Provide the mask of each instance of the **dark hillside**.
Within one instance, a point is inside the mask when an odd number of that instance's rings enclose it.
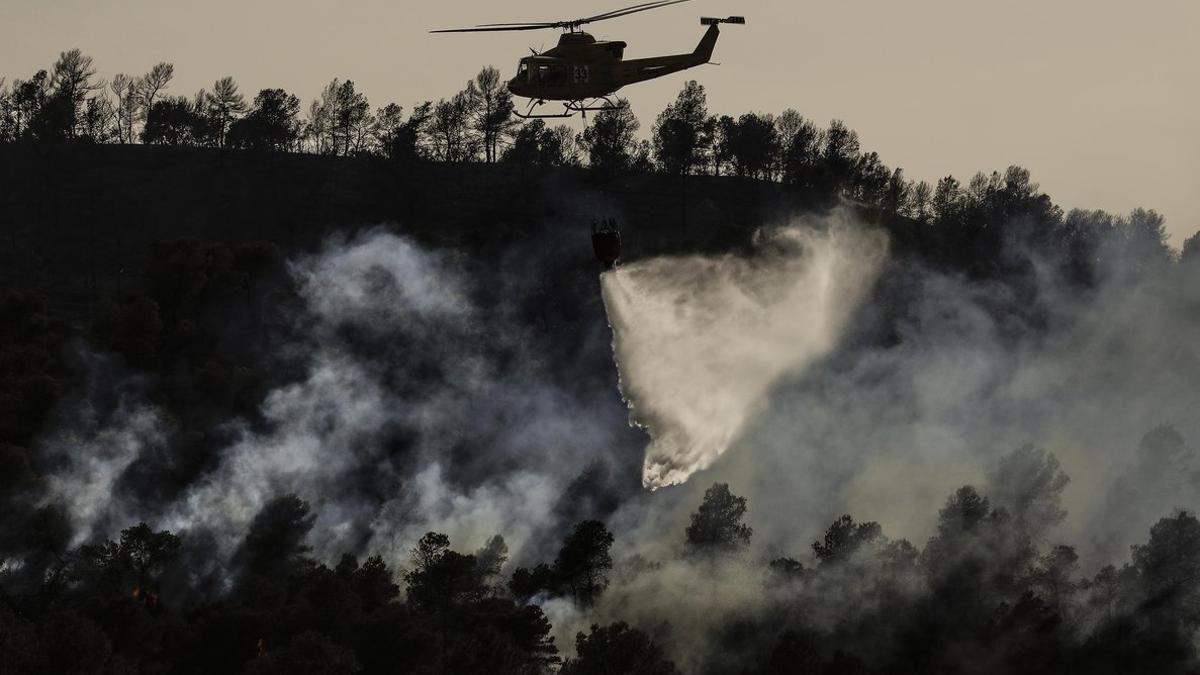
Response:
[[[668,251],[724,249],[742,243],[755,228],[802,206],[782,185],[740,178],[695,176],[686,179],[659,174],[604,175],[588,169],[505,165],[429,163],[397,164],[373,157],[353,158],[149,146],[0,144],[0,223],[5,234],[0,245],[0,284],[46,292],[58,307],[87,301],[87,297],[130,281],[121,277],[141,268],[151,242],[190,239],[227,242],[270,241],[285,251],[311,248],[331,233],[387,224],[432,246],[456,248],[485,264],[536,240],[541,248],[557,247],[566,268],[591,270],[589,227],[594,219],[609,216],[619,219],[627,258]]]
[[[299,341],[295,283],[283,263],[319,249],[324,241],[383,226],[440,253],[472,283],[472,302],[484,311],[478,327],[498,367],[522,370],[514,349],[537,355],[566,391],[612,392],[613,415],[623,414],[611,385],[616,379],[590,238],[592,222],[614,216],[621,226],[625,260],[664,252],[725,251],[746,245],[757,227],[801,210],[795,193],[778,184],[742,178],[629,173],[611,174],[580,168],[468,163],[392,162],[385,159],[150,146],[0,144],[1,287],[12,293],[10,313],[22,319],[63,323],[40,366],[14,375],[8,386],[19,399],[39,402],[33,411],[14,415],[12,439],[25,444],[50,426],[50,412],[65,393],[85,390],[88,367],[71,363],[64,336],[76,336],[151,379],[150,399],[172,412],[179,425],[174,436],[188,459],[141,463],[129,472],[145,499],[162,499],[185,487],[187,477],[208,469],[228,439],[220,424],[233,416],[256,421],[266,392],[304,378],[304,364],[291,360],[281,346]],[[30,394],[45,374],[54,380],[43,397]]]
[[[862,195],[835,185],[583,168],[78,143],[0,145],[0,556],[0,673],[87,672],[201,673],[412,672],[544,674],[596,672],[632,654],[664,673],[1195,672],[1200,525],[1188,511],[1161,518],[1200,484],[1200,473],[1171,422],[1195,411],[1196,248],[1176,256],[1164,243],[1161,217],[1140,210],[1123,219],[1096,212],[1061,213],[1019,167],[976,178],[964,192],[943,180],[934,211],[873,205],[829,210],[888,230],[891,254],[831,352],[810,364],[801,379],[779,378],[740,447],[705,470],[704,479],[731,476],[753,488],[753,507],[724,481],[643,491],[646,433],[629,426],[589,234],[597,219],[618,220],[626,261],[666,253],[743,252],[758,229]],[[1112,482],[1113,504],[1092,508],[1132,533],[1100,561],[1133,561],[1092,572],[1071,545],[1039,539],[1067,515],[1059,459],[1031,441],[1078,438],[1090,462],[1130,456],[1120,425],[1143,428],[1160,425],[1136,443],[1135,462]],[[839,509],[850,477],[877,465],[881,490],[927,491],[948,456],[1002,454],[996,472],[952,492],[923,548]],[[699,316],[687,335],[665,333],[684,367],[801,347],[803,331],[771,332],[772,322],[723,322],[727,306],[707,300],[695,261],[675,259],[606,277],[605,283],[663,263],[702,311],[683,306],[669,287],[655,312]],[[771,306],[740,280],[770,266],[770,258],[732,255],[732,296]],[[694,603],[710,593],[657,594],[696,574],[692,588],[736,588],[730,607]],[[795,303],[778,311],[792,322],[819,326],[824,316]],[[736,393],[745,386],[712,378],[688,382],[696,392]],[[802,562],[812,524],[833,521]],[[871,258],[863,246],[848,244],[845,259]],[[802,276],[801,284],[819,289],[828,278]],[[927,455],[930,438],[954,452]],[[738,367],[712,371],[737,381]]]

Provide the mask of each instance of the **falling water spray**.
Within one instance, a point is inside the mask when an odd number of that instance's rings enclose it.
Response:
[[[614,338],[613,347],[623,395],[629,408],[631,423],[645,429],[650,437],[643,466],[643,486],[652,489],[682,483],[726,452],[780,376],[799,372],[834,348],[846,324],[877,277],[888,252],[885,234],[856,227],[842,214],[815,222],[801,222],[757,233],[750,255],[660,257],[630,264],[602,274],[602,292]]]

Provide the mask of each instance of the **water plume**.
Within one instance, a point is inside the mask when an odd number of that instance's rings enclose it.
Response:
[[[602,275],[603,295],[614,337],[613,349],[632,423],[645,428],[650,437],[643,466],[643,486],[652,489],[682,483],[726,451],[777,380],[828,354],[836,345],[839,335],[877,276],[888,251],[884,234],[855,227],[844,212],[819,221],[802,221],[757,233],[750,255],[659,257],[627,265]]]

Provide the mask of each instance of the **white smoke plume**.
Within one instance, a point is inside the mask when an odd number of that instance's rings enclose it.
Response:
[[[632,421],[651,435],[643,467],[643,485],[652,489],[682,483],[724,454],[780,377],[800,370],[833,350],[843,329],[878,275],[888,250],[885,235],[853,227],[843,213],[822,222],[804,222],[758,233],[754,255],[665,257],[636,262],[604,274],[601,286],[614,336],[614,352]]]
[[[86,396],[69,415],[76,423],[45,441],[63,461],[50,480],[47,498],[65,504],[77,531],[76,540],[110,538],[139,520],[183,534],[211,533],[222,558],[230,559],[256,513],[272,498],[291,493],[308,502],[317,518],[309,542],[316,557],[332,561],[348,550],[381,553],[391,564],[403,566],[415,541],[430,529],[448,534],[459,548],[471,549],[502,533],[515,555],[549,523],[563,487],[585,467],[612,451],[610,428],[620,429],[620,408],[609,404],[610,414],[596,413],[598,405],[558,386],[527,345],[520,326],[481,309],[471,296],[472,285],[453,259],[380,229],[348,239],[334,237],[317,254],[295,257],[289,265],[302,305],[294,340],[278,346],[301,365],[299,377],[268,391],[259,406],[260,423],[234,418],[224,422],[232,440],[219,453],[217,462],[169,501],[150,505],[121,493],[121,478],[141,456],[164,452],[172,429],[170,415],[132,390],[109,415],[92,415]]]
[[[162,420],[154,409],[128,399],[122,399],[117,414],[122,423],[115,425],[97,425],[84,409],[79,429],[66,429],[47,443],[64,462],[62,469],[49,477],[44,501],[64,504],[72,515],[75,531],[72,544],[77,545],[115,525],[125,522],[132,516],[121,504],[112,502],[112,493],[123,472],[144,452],[162,451],[164,440]]]

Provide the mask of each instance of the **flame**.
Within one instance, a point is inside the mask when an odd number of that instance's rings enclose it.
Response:
[[[146,607],[153,607],[157,605],[159,600],[159,595],[155,592],[147,589],[139,584],[135,584],[131,593],[131,598],[136,601],[141,601]]]

